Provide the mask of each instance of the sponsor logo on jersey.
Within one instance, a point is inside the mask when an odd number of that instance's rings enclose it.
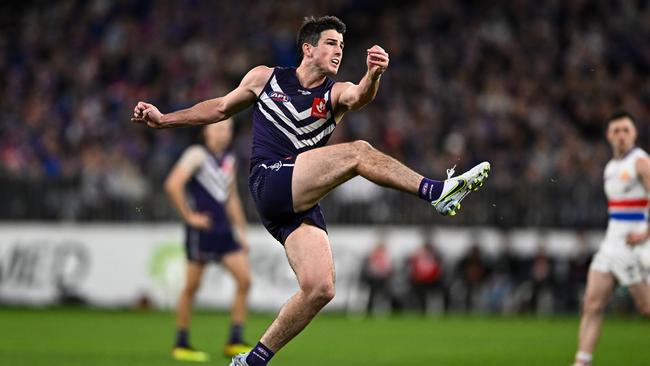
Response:
[[[310,95],[311,93],[310,91],[306,91],[301,89],[296,90],[303,95]]]
[[[230,174],[231,173],[234,171],[234,158],[231,156],[227,156],[223,161],[221,165],[221,169],[226,173]]]
[[[315,97],[313,100],[311,112],[311,116],[313,117],[320,118],[325,118],[327,115],[327,108],[325,99]]]
[[[618,178],[622,181],[627,181],[631,179],[631,175],[630,174],[627,170],[623,170],[623,171],[619,176]]]
[[[275,91],[272,91],[269,96],[272,100],[280,102],[288,102],[292,99],[289,96],[284,93]]]

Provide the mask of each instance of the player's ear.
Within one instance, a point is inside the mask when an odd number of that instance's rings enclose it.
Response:
[[[304,57],[311,56],[312,50],[313,50],[313,46],[310,43],[306,42],[302,44],[302,49]]]

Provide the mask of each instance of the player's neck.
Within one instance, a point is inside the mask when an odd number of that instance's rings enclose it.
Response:
[[[633,147],[623,150],[617,150],[615,149],[613,153],[614,157],[614,159],[621,159],[628,155],[633,149],[634,151],[635,146],[631,146]]]
[[[214,155],[221,155],[225,150],[225,146],[215,146],[205,145],[209,152]]]
[[[314,66],[308,65],[302,62],[296,70],[296,76],[300,84],[303,88],[310,89],[316,87],[320,85],[325,81],[326,75],[320,70],[319,70]]]

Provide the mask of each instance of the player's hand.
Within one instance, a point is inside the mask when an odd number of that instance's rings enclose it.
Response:
[[[381,46],[375,45],[367,50],[367,62],[368,70],[370,77],[374,80],[378,79],[385,71],[388,66],[389,62],[389,55]]]
[[[633,233],[628,234],[626,237],[626,244],[629,246],[636,246],[645,243],[650,237],[650,232],[646,231],[643,232]]]
[[[147,103],[141,101],[137,103],[134,109],[133,117],[131,118],[131,122],[138,123],[146,123],[149,127],[156,128],[160,128],[164,127],[162,123],[162,118],[163,114],[153,104]]]
[[[188,225],[194,228],[201,230],[209,230],[212,225],[212,220],[210,216],[204,213],[191,212],[185,220]]]

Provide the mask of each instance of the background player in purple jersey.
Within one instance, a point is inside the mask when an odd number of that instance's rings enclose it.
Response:
[[[246,222],[235,180],[235,156],[227,150],[232,136],[232,120],[216,124],[208,125],[202,129],[204,144],[191,146],[187,148],[166,179],[165,188],[173,204],[186,224],[186,237],[185,248],[187,257],[186,280],[177,305],[177,329],[176,342],[172,351],[172,357],[177,360],[202,362],[209,359],[208,354],[194,349],[189,343],[189,330],[193,299],[200,285],[205,265],[211,261],[219,261],[234,277],[236,284],[236,291],[232,305],[230,335],[224,349],[224,354],[230,357],[251,349],[243,339],[243,329],[247,313],[246,300],[250,282],[250,273],[246,255],[248,246],[246,236]]]
[[[258,65],[245,75],[239,86],[225,96],[201,102],[190,108],[163,115],[152,103],[140,102],[135,106],[132,121],[159,128],[209,124],[221,121],[254,104],[253,149],[249,186],[264,225],[274,237],[283,243],[289,262],[297,276],[300,289],[283,307],[277,317],[250,353],[233,357],[232,365],[266,365],[274,355],[303,329],[334,296],[334,266],[323,216],[318,205],[319,201],[334,188],[355,176],[360,175],[374,183],[418,196],[432,204],[442,215],[454,215],[467,194],[481,186],[490,168],[489,163],[483,162],[462,175],[452,178],[453,168],[447,180],[439,181],[426,178],[362,141],[326,146],[327,137],[346,112],[359,110],[374,99],[382,76],[389,64],[389,54],[377,44],[367,50],[367,72],[357,84],[349,82],[334,82],[330,76],[336,75],[343,57],[345,25],[336,17],[327,16],[319,18],[306,18],[298,33],[297,44],[301,60],[297,68],[272,68]]]

